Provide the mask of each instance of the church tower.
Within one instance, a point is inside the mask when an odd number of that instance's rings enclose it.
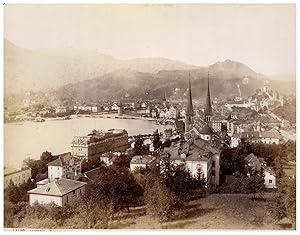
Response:
[[[212,110],[210,96],[209,78],[209,71],[208,73],[208,80],[207,91],[206,104],[204,112],[205,121],[206,123],[210,123],[212,120],[213,115]]]
[[[185,122],[185,132],[186,132],[192,129],[193,121],[194,112],[193,107],[192,100],[191,87],[190,76],[190,72],[189,74],[189,78],[188,89],[187,100],[187,104]]]

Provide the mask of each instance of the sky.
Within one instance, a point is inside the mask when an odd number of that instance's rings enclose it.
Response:
[[[268,74],[296,74],[296,10],[294,5],[174,5],[59,5],[37,5],[5,4],[4,9],[4,37],[20,47],[30,49],[53,48],[74,48],[82,50],[93,50],[122,59],[149,57],[163,57],[201,66],[205,66],[228,59],[242,62],[257,72]]]

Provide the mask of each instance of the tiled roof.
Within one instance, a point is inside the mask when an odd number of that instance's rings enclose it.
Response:
[[[47,164],[49,166],[68,166],[70,162],[71,158],[72,159],[76,162],[80,161],[81,160],[77,158],[73,156],[72,156],[70,152],[69,152],[62,154],[55,160]]]
[[[152,162],[155,158],[153,156],[149,155],[137,155],[133,157],[130,163],[131,164],[146,164]]]
[[[170,154],[170,159],[175,160],[183,160],[183,159],[187,161],[208,161],[213,154],[218,154],[220,151],[218,149],[214,148],[210,142],[200,139],[196,139],[195,138],[194,143],[185,143],[181,146],[165,148],[165,151]],[[184,154],[183,157],[185,154],[185,158],[182,158],[182,154]]]
[[[213,132],[209,125],[207,124],[205,124],[201,130],[199,132],[200,134],[211,135],[213,134]]]
[[[59,156],[57,159],[47,164],[49,166],[63,166],[62,162]]]
[[[6,176],[17,173],[29,170],[31,169],[28,167],[27,167],[20,169],[16,169],[8,167],[4,167],[4,176]]]
[[[67,179],[61,178],[63,179],[57,179],[50,183],[37,188],[31,190],[26,193],[31,194],[48,195],[55,196],[62,196],[79,188],[82,187],[88,183],[73,180]]]
[[[84,173],[84,174],[88,179],[93,180],[97,178],[99,177],[97,176],[100,176],[102,172],[101,171],[102,168],[100,167],[96,168],[95,168],[91,170]]]
[[[270,131],[266,131],[264,132],[260,132],[260,137],[265,138],[271,138],[280,139],[281,136],[279,136],[281,135],[275,132]]]

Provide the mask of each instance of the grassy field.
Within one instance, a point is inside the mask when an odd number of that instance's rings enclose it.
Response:
[[[145,208],[135,208],[129,213],[125,213],[120,216],[119,219],[113,222],[110,227],[112,228],[135,229],[217,229],[256,229],[260,230],[281,229],[271,217],[267,209],[267,198],[255,201],[251,199],[251,195],[239,194],[212,194],[197,200],[193,201],[186,205],[185,209],[177,213],[172,221],[160,224],[158,221],[146,215]]]

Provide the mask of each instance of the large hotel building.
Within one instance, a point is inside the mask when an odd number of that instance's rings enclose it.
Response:
[[[118,151],[125,152],[128,147],[128,134],[126,130],[122,129],[110,129],[107,131],[98,131],[94,130],[86,136],[75,136],[72,142],[71,147],[72,155],[77,157],[84,158],[88,157],[102,154],[106,152],[113,151]]]

